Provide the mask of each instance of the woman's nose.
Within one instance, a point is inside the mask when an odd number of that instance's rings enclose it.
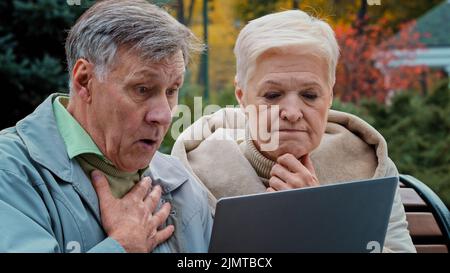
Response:
[[[303,116],[302,110],[300,105],[298,105],[295,103],[290,103],[287,105],[283,105],[285,106],[280,105],[280,116],[281,120],[287,121],[293,123],[299,121]]]

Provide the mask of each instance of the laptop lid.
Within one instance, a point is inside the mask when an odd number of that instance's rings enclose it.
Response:
[[[220,199],[217,204],[210,244],[208,252],[217,253],[261,253],[338,252],[381,252],[383,246],[398,181],[397,176],[384,178],[334,184],[315,187],[275,192],[224,198]]]

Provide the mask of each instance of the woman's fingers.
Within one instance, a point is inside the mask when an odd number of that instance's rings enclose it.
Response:
[[[269,180],[269,183],[270,187],[277,191],[283,190],[287,190],[292,188],[293,187],[289,185],[276,176],[272,176]]]
[[[315,169],[312,163],[311,159],[310,154],[307,154],[300,158],[300,162],[315,176],[316,176]]]
[[[270,174],[272,177],[276,177],[286,184],[287,184],[289,188],[299,188],[311,186],[315,186],[319,185],[318,179],[317,179],[313,165],[308,154],[304,156],[299,160],[295,158],[292,154],[284,154],[278,158],[277,162],[272,169]]]

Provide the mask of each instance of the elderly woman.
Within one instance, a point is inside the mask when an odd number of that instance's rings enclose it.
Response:
[[[172,154],[178,157],[208,190],[210,204],[214,209],[217,198],[269,191],[277,191],[354,180],[398,175],[395,165],[388,157],[386,142],[376,130],[358,117],[329,109],[332,103],[336,64],[338,60],[339,50],[333,31],[328,24],[299,10],[292,10],[268,15],[252,21],[241,30],[235,48],[237,63],[237,73],[235,83],[235,95],[242,108],[256,107],[259,121],[268,119],[269,137],[278,139],[276,148],[264,149],[267,140],[254,133],[254,120],[239,109],[225,109],[200,119],[185,131],[175,143]],[[387,234],[384,251],[411,252],[415,250],[408,232],[406,218],[398,192],[394,202]],[[278,118],[273,120],[268,113],[277,110]]]

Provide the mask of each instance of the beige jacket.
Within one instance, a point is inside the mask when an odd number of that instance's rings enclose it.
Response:
[[[210,206],[214,210],[217,199],[223,197],[265,192],[266,188],[264,182],[245,155],[249,145],[245,138],[245,116],[240,109],[226,108],[213,114],[202,117],[182,133],[173,146],[172,155],[178,157],[190,172],[198,179],[208,192]],[[330,110],[325,134],[318,148],[312,152],[311,157],[319,181],[322,185],[327,184],[362,179],[392,176],[398,176],[398,172],[394,164],[388,156],[386,142],[380,133],[363,120],[353,115],[338,111]],[[385,242],[385,252],[416,252],[407,228],[406,216],[398,191],[395,197]]]

